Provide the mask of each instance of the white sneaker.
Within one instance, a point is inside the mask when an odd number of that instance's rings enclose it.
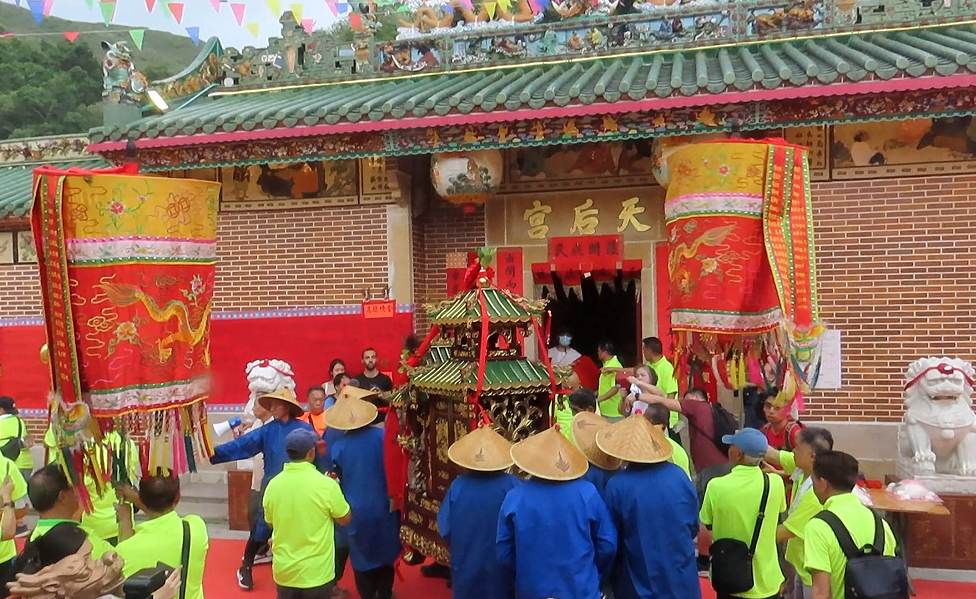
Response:
[[[273,556],[270,550],[268,552],[262,555],[257,555],[254,560],[254,565],[259,565],[268,564],[272,563]]]

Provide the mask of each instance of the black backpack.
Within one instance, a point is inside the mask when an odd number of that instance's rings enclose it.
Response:
[[[845,595],[846,599],[909,599],[909,587],[907,566],[901,558],[884,556],[885,536],[883,521],[880,516],[872,510],[875,521],[875,535],[873,543],[858,549],[849,532],[837,515],[826,510],[821,512],[815,517],[827,523],[831,529],[848,561],[844,577]]]
[[[727,456],[730,446],[722,441],[723,436],[730,435],[734,435],[739,429],[739,425],[736,418],[717,401],[711,404],[713,424],[713,431],[712,442]]]
[[[22,451],[26,446],[23,438],[25,433],[23,420],[18,417],[14,416],[18,421],[18,435],[9,439],[0,448],[0,455],[12,461],[16,461],[19,457]]]

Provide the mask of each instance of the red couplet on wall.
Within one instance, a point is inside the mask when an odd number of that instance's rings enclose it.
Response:
[[[447,297],[452,297],[462,291],[464,286],[464,282],[465,268],[447,268],[446,277],[447,275],[447,285],[446,287]]]
[[[329,363],[334,358],[343,359],[348,372],[355,376],[362,372],[361,353],[368,347],[375,348],[379,358],[379,370],[390,373],[397,368],[404,338],[413,331],[413,313],[397,313],[383,318],[368,318],[363,314],[347,314],[312,316],[290,316],[251,318],[216,318],[211,325],[212,389],[208,403],[212,405],[243,404],[249,399],[245,369],[248,362],[265,359],[283,359],[291,365],[295,374],[299,394],[302,398],[310,385],[320,385],[327,380]],[[0,394],[14,397],[20,409],[46,409],[46,400],[50,387],[47,367],[40,362],[39,351],[46,341],[43,325],[0,327]]]
[[[524,296],[523,252],[521,248],[500,248],[496,254],[496,261],[497,267],[496,274],[497,284],[500,288],[505,289],[517,296]]]
[[[657,310],[657,321],[658,337],[662,340],[666,354],[669,358],[673,355],[672,348],[675,341],[671,331],[671,314],[670,299],[669,246],[668,242],[658,242],[655,246],[655,287]]]
[[[590,266],[592,270],[600,270],[605,269],[616,270],[618,263],[623,261],[623,238],[619,235],[593,235],[589,236],[565,237],[554,237],[549,239],[549,262],[556,266],[556,270],[561,272],[566,271],[578,270],[584,265]]]

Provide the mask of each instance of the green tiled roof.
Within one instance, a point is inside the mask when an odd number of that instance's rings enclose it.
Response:
[[[483,391],[487,393],[515,390],[534,391],[541,391],[549,389],[550,383],[548,374],[542,364],[524,359],[515,360],[489,360],[486,365]],[[470,389],[476,389],[478,370],[476,365],[466,361],[452,360],[419,371],[410,378],[413,385],[425,392],[464,392]],[[461,376],[464,370],[469,371],[466,377]]]
[[[33,169],[42,164],[27,164],[5,165],[0,164],[0,219],[26,217],[31,207],[33,190]],[[60,168],[78,167],[83,168],[104,168],[112,165],[102,159],[96,157],[91,159],[66,162],[57,162],[49,163]]]
[[[970,24],[842,37],[827,37],[797,41],[773,41],[758,44],[568,61],[560,63],[320,85],[308,85],[261,92],[224,95],[218,93],[179,110],[134,122],[125,128],[97,129],[91,132],[92,143],[130,138],[150,138],[376,121],[596,104],[632,100],[697,96],[739,91],[833,85],[860,81],[941,77],[976,72],[976,29]]]
[[[447,346],[430,346],[428,352],[425,356],[423,361],[424,365],[432,365],[441,363],[451,359],[451,348]]]
[[[532,302],[523,298],[515,299],[495,287],[484,288],[485,303],[490,321],[496,323],[527,323],[535,315],[541,314],[542,308],[538,302]],[[446,301],[434,306],[427,306],[428,317],[432,324],[443,325],[461,324],[480,321],[482,317],[477,288],[461,293]]]

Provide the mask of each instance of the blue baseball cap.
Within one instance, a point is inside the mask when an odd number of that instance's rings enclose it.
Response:
[[[315,447],[319,439],[318,435],[314,431],[303,428],[288,433],[285,440],[285,448],[287,452],[304,456]]]
[[[765,435],[757,429],[753,428],[744,428],[731,435],[723,435],[722,442],[728,445],[736,447],[747,456],[757,458],[764,457],[769,447],[768,441]]]

